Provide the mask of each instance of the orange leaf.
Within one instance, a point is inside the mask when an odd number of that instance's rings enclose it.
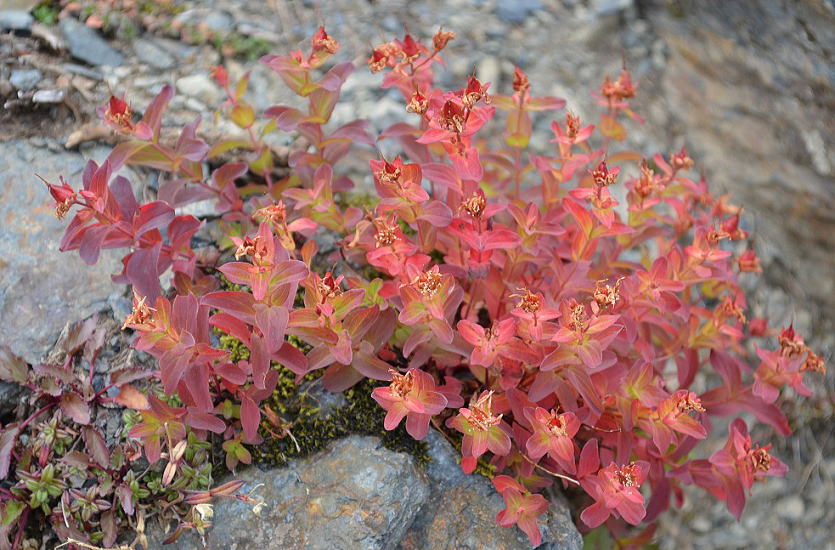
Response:
[[[607,157],[607,162],[612,164],[627,161],[632,161],[637,162],[641,161],[643,157],[640,153],[633,151],[623,151],[614,154]]]
[[[129,384],[126,384],[121,386],[119,395],[115,399],[115,403],[134,410],[144,410],[149,408],[148,398],[133,386]]]

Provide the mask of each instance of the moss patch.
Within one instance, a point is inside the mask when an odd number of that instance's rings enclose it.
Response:
[[[382,383],[366,379],[343,393],[347,404],[323,416],[308,393],[300,390],[320,376],[320,371],[307,375],[300,385],[295,384],[294,375],[280,366],[281,375],[278,386],[272,397],[266,403],[292,424],[289,429],[296,441],[289,437],[275,438],[262,426],[262,435],[266,438],[263,444],[249,448],[255,462],[280,466],[292,459],[311,455],[323,449],[332,441],[353,434],[379,436],[387,449],[407,453],[415,457],[418,464],[423,466],[430,462],[427,443],[416,441],[406,432],[404,424],[392,431],[385,431],[383,424],[386,413],[371,397],[371,391]]]
[[[331,441],[354,434],[379,436],[385,447],[393,451],[411,454],[419,465],[426,465],[430,460],[427,443],[415,440],[406,432],[404,423],[392,431],[385,430],[383,424],[386,413],[370,396],[374,388],[385,383],[366,379],[342,393],[347,403],[327,414],[323,414],[316,398],[309,390],[324,373],[320,369],[305,376],[297,383],[295,374],[274,362],[272,367],[279,372],[279,379],[273,395],[264,402],[286,422],[293,437],[286,436],[278,438],[271,433],[278,431],[264,420],[259,431],[264,438],[263,444],[248,447],[256,464],[285,465],[290,459],[305,457],[324,449]],[[221,347],[229,350],[233,361],[246,359],[250,356],[247,347],[235,338],[224,334],[220,336]],[[288,342],[304,353],[310,350],[310,346],[295,336],[288,336]]]

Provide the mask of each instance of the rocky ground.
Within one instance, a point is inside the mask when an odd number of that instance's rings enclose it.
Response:
[[[166,122],[175,127],[201,115],[207,135],[229,135],[234,129],[212,121],[212,113],[223,97],[208,76],[208,67],[223,60],[234,75],[252,69],[251,98],[258,108],[292,100],[270,70],[244,59],[268,51],[284,52],[299,45],[322,22],[343,45],[342,58],[366,56],[370,45],[400,35],[405,24],[412,33],[429,37],[441,24],[459,34],[447,52],[448,71],[441,76],[443,86],[458,87],[473,69],[496,90],[508,91],[515,64],[528,72],[536,93],[564,96],[575,113],[591,118],[596,111],[587,93],[626,62],[641,87],[634,108],[648,120],[642,128],[632,127],[631,145],[645,154],[687,147],[709,180],[745,207],[747,228],[753,231],[766,274],[749,288],[752,314],[769,316],[777,327],[792,322],[831,363],[835,346],[835,239],[835,64],[835,7],[827,0],[733,2],[674,0],[422,0],[411,1],[189,0],[174,3],[182,9],[142,17],[130,33],[125,23],[103,33],[68,17],[30,16],[33,1],[0,0],[0,305],[0,341],[33,362],[46,353],[65,324],[107,307],[123,317],[127,304],[123,289],[109,282],[117,260],[109,257],[91,271],[75,255],[58,255],[57,244],[63,223],[52,219],[41,183],[30,174],[35,170],[48,179],[77,177],[86,158],[103,158],[109,136],[96,121],[93,110],[111,94],[125,95],[139,112],[165,83],[175,83],[178,93]],[[831,372],[807,401],[790,415],[797,434],[788,441],[772,438],[778,455],[792,467],[787,478],[756,487],[741,523],[734,522],[719,503],[693,490],[683,508],[667,514],[656,537],[661,548],[835,548],[835,439],[832,426],[835,378]],[[377,90],[381,77],[360,68],[349,80],[336,119],[371,118],[379,130],[405,117],[400,99]],[[432,541],[403,533],[403,548],[420,548]],[[422,510],[430,491],[428,483],[408,506]],[[545,148],[549,137],[545,123],[534,146]]]

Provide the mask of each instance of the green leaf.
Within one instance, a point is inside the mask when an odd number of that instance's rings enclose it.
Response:
[[[517,109],[509,113],[506,126],[506,135],[505,137],[507,144],[514,148],[521,149],[526,148],[529,143],[532,131],[532,125],[530,117],[525,110]]]
[[[26,507],[26,503],[16,500],[10,500],[0,505],[0,526],[6,527],[12,525],[17,519]]]
[[[586,534],[584,538],[583,550],[612,550],[615,548],[613,539],[609,533],[608,528],[604,526],[600,526]]]
[[[212,147],[207,154],[207,158],[210,159],[234,149],[249,149],[251,145],[249,141],[228,139],[230,140],[224,140],[219,142]]]

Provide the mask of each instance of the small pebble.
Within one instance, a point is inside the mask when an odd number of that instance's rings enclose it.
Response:
[[[34,22],[33,16],[26,11],[10,9],[8,10],[0,10],[0,31],[26,31],[30,30]]]
[[[799,520],[804,516],[805,508],[805,503],[799,496],[794,495],[785,498],[779,501],[776,507],[776,510],[779,516],[788,520]]]
[[[11,72],[10,81],[13,86],[18,90],[27,91],[35,88],[42,78],[42,75],[40,71],[36,69],[23,69],[19,70],[14,70]]]

